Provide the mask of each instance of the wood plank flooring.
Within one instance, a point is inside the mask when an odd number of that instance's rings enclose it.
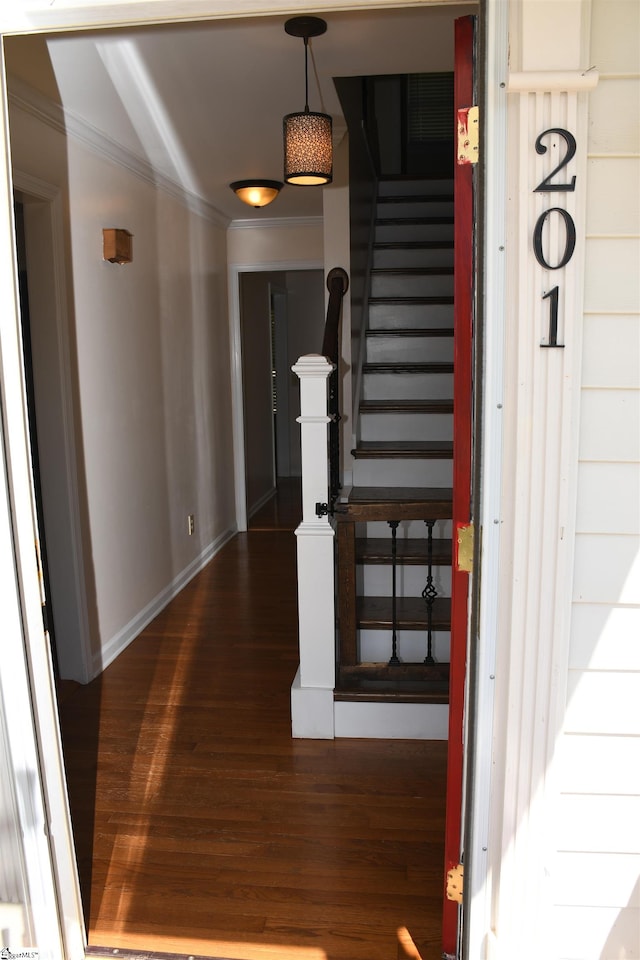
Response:
[[[290,735],[289,688],[297,667],[294,527],[299,513],[283,493],[256,516],[249,533],[236,536],[98,680],[64,692],[60,708],[70,796],[90,947],[250,960],[434,960],[439,957],[446,761],[446,743],[405,741],[293,741]]]

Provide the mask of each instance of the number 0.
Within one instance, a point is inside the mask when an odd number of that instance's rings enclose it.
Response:
[[[576,238],[576,231],[574,222],[570,214],[565,209],[554,207],[543,212],[538,219],[535,226],[533,236],[533,246],[536,259],[541,266],[550,270],[556,270],[565,266],[570,260],[575,250]],[[558,263],[553,265],[547,261],[542,246],[542,233],[547,218],[554,212],[558,213],[564,221],[565,227],[565,246],[564,251]]]

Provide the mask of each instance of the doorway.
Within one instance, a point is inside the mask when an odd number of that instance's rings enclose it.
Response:
[[[280,481],[287,479],[293,484],[301,479],[300,438],[296,418],[300,413],[298,380],[291,368],[301,355],[321,352],[324,327],[324,275],[322,269],[292,270],[244,272],[239,274],[242,359],[242,385],[244,420],[244,449],[247,517],[249,521],[274,494]]]
[[[88,590],[82,532],[82,510],[76,473],[81,440],[77,425],[77,416],[73,382],[73,343],[66,293],[66,274],[63,259],[63,213],[60,192],[57,187],[16,170],[14,176],[20,276],[23,313],[22,327],[25,343],[25,372],[30,421],[32,425],[31,442],[40,540],[43,544],[44,578],[51,640],[55,651],[53,655],[57,675],[81,683],[87,682],[91,674],[89,636]]]

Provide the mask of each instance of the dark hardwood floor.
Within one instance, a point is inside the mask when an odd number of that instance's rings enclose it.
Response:
[[[108,669],[89,686],[65,689],[60,708],[70,798],[90,946],[249,960],[433,960],[439,956],[446,760],[446,744],[435,742],[360,740],[312,741],[290,739],[289,690],[297,666],[295,540],[299,499],[289,483],[253,520],[249,533],[237,535]]]

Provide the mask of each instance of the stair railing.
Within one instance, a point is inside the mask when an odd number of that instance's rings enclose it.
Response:
[[[329,465],[329,487],[327,508],[330,513],[341,489],[340,468],[340,334],[343,298],[349,287],[348,275],[343,268],[332,268],[327,277],[327,285],[329,296],[323,342],[322,354],[335,366],[328,379],[328,414],[330,418],[328,447]]]

